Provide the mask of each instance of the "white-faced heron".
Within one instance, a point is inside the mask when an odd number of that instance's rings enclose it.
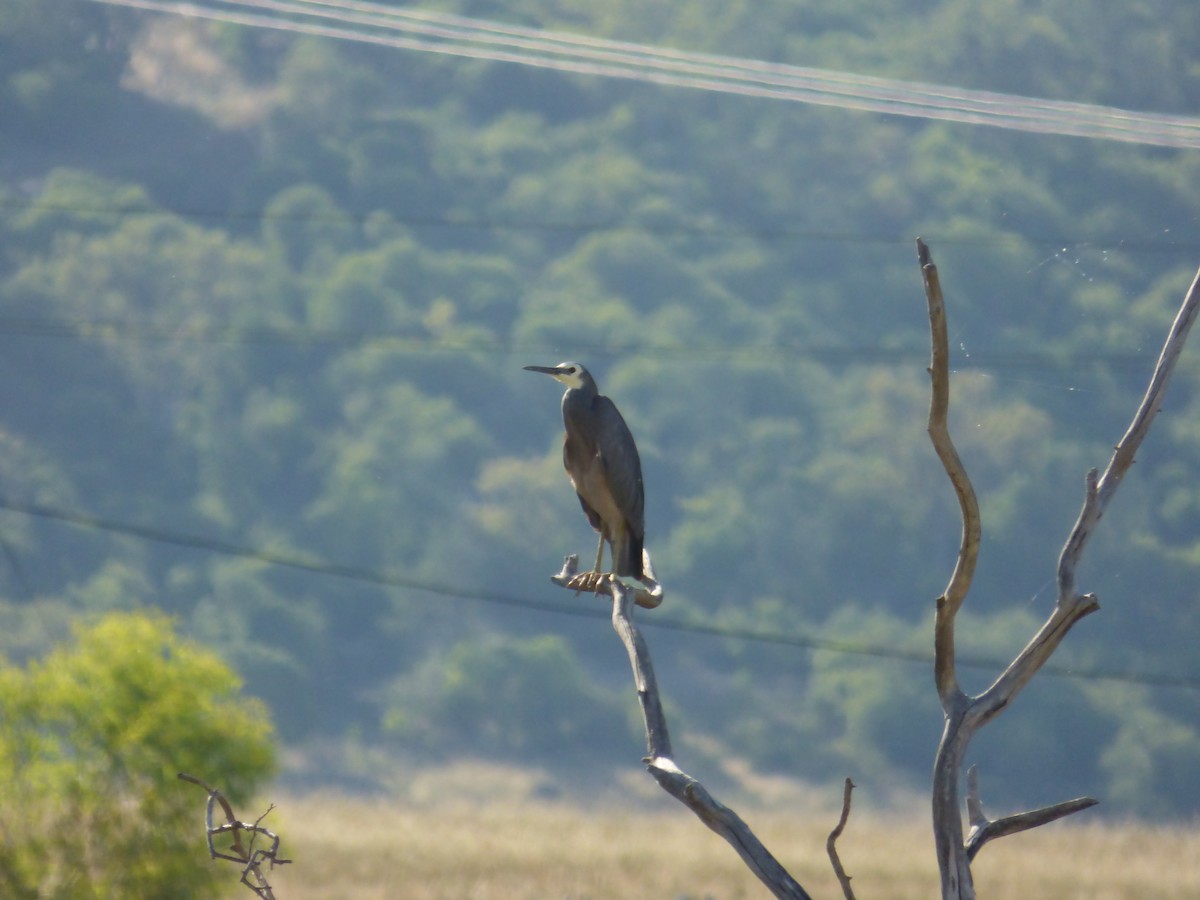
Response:
[[[640,459],[632,434],[614,403],[599,393],[594,379],[581,364],[564,362],[552,367],[524,366],[526,370],[545,373],[567,386],[561,405],[565,431],[563,458],[565,468],[590,524],[601,534],[593,573],[577,576],[587,589],[594,589],[599,581],[605,541],[610,544],[614,575],[643,578],[644,498]]]

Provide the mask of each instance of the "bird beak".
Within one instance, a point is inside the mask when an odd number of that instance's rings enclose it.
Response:
[[[531,366],[523,366],[524,370],[547,374],[553,377],[564,373],[566,370],[561,367]]]

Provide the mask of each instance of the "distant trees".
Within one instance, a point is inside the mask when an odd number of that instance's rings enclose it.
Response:
[[[567,642],[557,636],[545,635],[526,639],[495,638],[458,644],[443,658],[427,664],[392,687],[384,728],[408,745],[433,753],[452,745],[473,754],[517,760],[535,758],[544,753],[594,761],[609,758],[636,733],[623,705],[611,693],[598,687],[580,667]]]
[[[573,620],[487,602],[539,590],[540,533],[578,517],[561,485],[555,419],[520,377],[519,365],[574,357],[592,364],[622,404],[642,448],[657,566],[670,577],[672,622],[726,631],[701,649],[671,641],[660,662],[683,672],[671,701],[713,743],[728,730],[753,764],[823,782],[852,767],[861,781],[910,786],[927,772],[923,737],[938,705],[921,690],[885,695],[918,664],[872,652],[888,642],[925,655],[929,598],[942,587],[929,561],[953,559],[952,503],[923,434],[925,327],[913,303],[909,235],[925,230],[954,278],[955,438],[976,480],[990,536],[964,630],[965,680],[986,683],[1021,645],[1076,499],[1076,481],[1137,401],[1140,375],[1188,280],[1200,181],[1195,154],[778,103],[357,45],[84,3],[47,12],[37,0],[11,0],[0,16],[0,332],[0,497],[184,535],[183,546],[3,512],[0,617],[0,651],[43,652],[78,611],[161,604],[191,637],[214,643],[272,708],[279,729],[294,745],[387,743],[401,754],[431,747],[383,724],[399,705],[391,688],[424,681],[441,661],[553,634],[579,674],[600,670],[607,648]],[[1042,679],[1010,729],[978,748],[990,788],[1009,787],[1028,802],[1069,777],[1101,785],[1126,808],[1190,814],[1200,785],[1161,777],[1200,756],[1200,703],[1182,663],[1200,629],[1199,579],[1200,377],[1184,366],[1145,465],[1091,559],[1106,594],[1127,586],[1181,603],[1112,604],[1069,649],[1070,679]],[[502,9],[507,21],[794,63],[992,88],[1041,85],[1062,97],[1180,112],[1198,77],[1188,66],[1191,1],[1133,2],[1081,21],[1068,2],[995,4],[981,21],[970,3],[696,3],[664,15],[627,1],[572,9],[526,0]],[[131,78],[132,58],[178,83],[207,53],[220,56],[209,104]],[[1079,701],[1082,723],[1026,769],[1004,761],[1026,758],[1063,704]],[[280,567],[255,556],[260,550],[330,562],[396,584]],[[241,84],[260,98],[234,121],[212,110]],[[248,551],[240,559],[196,548],[210,538]],[[1098,671],[1148,677],[1146,684],[1087,681]],[[585,695],[608,709],[620,696],[602,682]],[[1138,746],[1132,736],[1149,721],[1161,738]],[[798,762],[784,749],[801,740],[814,750]],[[164,50],[161,21],[181,42]],[[457,1],[446,10],[491,14]]]

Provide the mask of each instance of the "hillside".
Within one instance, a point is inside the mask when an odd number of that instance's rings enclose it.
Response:
[[[835,785],[846,775],[880,797],[925,784],[941,723],[930,672],[932,610],[958,549],[957,507],[926,438],[928,333],[913,238],[930,242],[947,292],[955,370],[953,429],[982,499],[985,546],[959,635],[970,688],[983,688],[1050,610],[1056,555],[1079,508],[1086,469],[1103,465],[1140,397],[1168,324],[1199,259],[1200,154],[1156,139],[1200,97],[1200,7],[1186,0],[1122,4],[925,2],[786,3],[441,3],[440,13],[553,32],[670,48],[694,66],[711,54],[863,76],[901,92],[884,113],[855,107],[844,93],[805,98],[667,83],[635,59],[617,74],[435,52],[379,22],[337,37],[351,11],[336,5],[315,34],[285,29],[278,14],[244,25],[71,0],[47,10],[35,0],[10,0],[0,17],[0,443],[0,651],[17,662],[46,650],[76,617],[111,608],[159,607],[222,653],[270,705],[292,759],[291,783],[375,786],[386,768],[461,755],[596,776],[635,766],[641,749],[623,658],[599,604],[548,584],[564,553],[590,554],[595,542],[561,471],[558,390],[520,367],[580,359],[629,420],[645,465],[648,544],[669,600],[644,618],[682,755],[700,775],[728,751],[758,770]],[[1104,609],[1073,633],[1057,663],[972,750],[997,804],[1046,803],[1089,792],[1111,813],[1186,817],[1200,806],[1200,677],[1195,665],[1200,565],[1200,365],[1185,360],[1151,439],[1084,561],[1080,587],[1098,593]],[[1063,134],[1078,116],[1055,108],[1034,130],[899,113],[918,84],[1130,109],[1150,116],[1121,140]]]

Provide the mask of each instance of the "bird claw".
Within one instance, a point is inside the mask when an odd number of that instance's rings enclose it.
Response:
[[[577,596],[585,591],[591,593],[600,593],[607,588],[606,579],[612,576],[593,570],[578,572],[578,558],[575,554],[565,557],[562,570],[556,575],[552,577],[552,581],[562,586],[575,591]]]
[[[607,589],[607,581],[613,576],[596,571],[589,571],[572,576],[565,585],[570,589],[574,589],[577,597],[582,592],[599,593]]]
[[[551,577],[551,581],[561,586],[575,591],[576,596],[584,592],[599,594],[608,593],[613,575],[596,571],[578,572],[578,557],[573,554],[564,558],[563,566],[559,573]],[[638,606],[649,609],[657,608],[662,603],[664,594],[662,586],[655,579],[648,551],[644,551],[644,576],[640,580],[643,587],[637,590],[635,600]]]

